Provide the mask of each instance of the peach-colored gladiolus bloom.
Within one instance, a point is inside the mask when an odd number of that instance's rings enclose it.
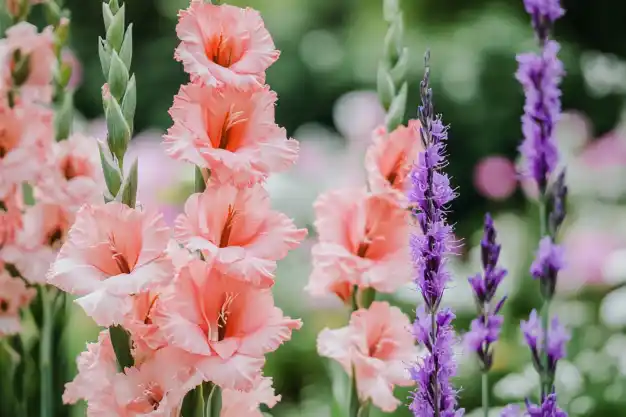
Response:
[[[38,203],[34,206],[28,207],[23,216],[23,228],[18,231],[13,244],[5,246],[0,254],[3,260],[14,265],[25,279],[32,283],[45,283],[46,274],[51,264],[55,259],[70,226],[71,218],[62,206],[42,203]]]
[[[191,195],[185,205],[185,212],[176,221],[176,238],[192,251],[201,250],[207,259],[211,259],[215,268],[233,277],[248,281],[257,286],[268,287],[274,283],[273,274],[277,261],[285,257],[289,250],[296,248],[306,235],[306,229],[297,229],[292,220],[282,213],[271,210],[269,195],[261,185],[240,189],[233,186],[209,183],[204,192]]]
[[[27,288],[24,282],[20,279],[11,277],[2,267],[0,274],[0,337],[21,332],[21,324],[19,312],[21,308],[27,306],[36,293],[35,288]]]
[[[406,194],[409,174],[417,158],[418,153],[423,147],[420,134],[420,123],[416,120],[409,120],[408,127],[400,126],[388,135],[385,126],[378,127],[373,133],[373,144],[368,148],[365,159],[365,165],[368,176],[368,182],[372,192],[377,193],[391,192],[394,197],[404,204],[407,200]]]
[[[16,234],[23,226],[22,216],[23,202],[22,187],[15,184],[0,202],[2,207],[0,210],[0,249],[6,245],[10,245],[14,243]]]
[[[418,350],[414,344],[414,340],[410,332],[410,320],[396,307],[392,307],[386,302],[374,302],[369,309],[361,309],[353,312],[348,327],[332,330],[326,328],[318,336],[317,346],[319,355],[337,360],[350,375],[355,368],[359,399],[363,401],[371,399],[373,404],[385,412],[393,412],[401,402],[393,396],[394,386],[411,386],[413,383],[407,370],[407,364],[414,362],[418,356]]]
[[[281,395],[276,395],[272,386],[272,378],[264,377],[259,375],[255,381],[252,389],[246,392],[228,389],[222,391],[222,407],[219,417],[264,417],[264,414],[260,411],[259,407],[262,403],[271,408],[281,400]]]
[[[0,90],[6,90],[13,82],[11,74],[17,64],[14,59],[17,50],[22,57],[28,57],[28,75],[23,84],[19,86],[21,99],[27,102],[35,101],[49,103],[52,99],[52,86],[53,70],[56,64],[56,58],[54,50],[54,36],[52,26],[47,27],[39,34],[35,26],[27,22],[21,22],[6,30],[6,39],[0,41],[0,57],[2,76],[0,83]]]
[[[316,219],[315,224],[320,240],[312,247],[313,269],[306,289],[313,295],[336,294],[345,301],[349,299],[353,286],[364,288],[370,287],[380,292],[388,293],[393,292],[411,280],[410,256],[408,247],[409,225],[409,212],[388,195],[367,193],[366,189],[345,189],[331,191],[320,196],[314,204]]]
[[[37,200],[55,204],[61,204],[68,210],[75,213],[84,204],[93,204],[101,202],[104,188],[104,181],[96,139],[84,136],[80,134],[75,134],[66,140],[54,143],[49,157],[48,166],[44,168],[37,183],[36,194]]]
[[[297,159],[299,146],[297,141],[287,138],[285,129],[275,124],[274,107],[277,95],[266,86],[252,90],[240,91],[231,86],[216,88],[194,84],[182,85],[170,111],[174,124],[163,138],[166,150],[171,157],[187,161],[211,170],[211,180],[221,184],[228,183],[241,187],[248,186],[264,181],[271,173],[284,171],[291,167]]]
[[[175,53],[176,59],[182,62],[187,73],[211,87],[226,84],[241,88],[264,84],[266,69],[278,59],[279,55],[258,11],[248,8],[244,9],[229,5],[214,5],[200,1],[193,1],[188,9],[180,12],[176,31],[181,42]]]
[[[171,345],[196,355],[196,368],[205,378],[226,389],[250,390],[265,361],[265,354],[276,350],[284,342],[290,339],[292,330],[301,328],[301,321],[284,316],[281,310],[275,306],[271,290],[257,288],[248,283],[225,275],[201,260],[194,260],[181,270],[169,291],[161,296],[161,306],[155,321],[166,335]]]
[[[132,307],[129,296],[145,292],[167,283],[173,278],[174,270],[172,263],[166,253],[170,232],[160,214],[134,209],[117,202],[112,202],[105,205],[85,205],[80,210],[57,259],[53,264],[48,274],[48,282],[69,293],[80,296],[76,301],[99,325],[106,326],[121,322],[125,314],[129,313]]]
[[[0,199],[2,199],[18,185],[24,182],[34,182],[46,157],[46,152],[53,140],[53,113],[47,109],[30,104],[18,104],[11,109],[6,103],[0,103]]]
[[[115,355],[107,329],[100,332],[97,343],[87,343],[87,350],[82,352],[76,359],[77,368],[78,372],[74,380],[65,385],[65,391],[63,395],[63,402],[66,404],[72,404],[82,399],[89,403],[93,400],[95,401],[104,392],[110,389],[112,381],[117,371],[117,364]]]

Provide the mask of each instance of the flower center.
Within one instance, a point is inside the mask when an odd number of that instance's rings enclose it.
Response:
[[[237,214],[237,212],[232,205],[229,204],[227,217],[220,237],[219,248],[226,248],[229,244],[230,236],[232,232],[232,229],[234,225],[234,221]]]
[[[110,236],[109,241],[109,249],[111,253],[111,256],[118,268],[121,273],[128,274],[132,271],[129,263],[126,257],[116,249],[115,240],[114,236]]]
[[[18,136],[9,131],[9,130],[5,125],[0,128],[0,159],[3,159],[17,144],[18,140]]]
[[[396,160],[386,178],[389,183],[392,187],[399,184],[396,184],[396,182],[401,180],[400,172],[404,164],[405,159],[401,154]]]
[[[146,414],[159,408],[160,403],[163,399],[164,395],[163,389],[155,382],[149,382],[144,388],[140,396],[136,398],[129,404],[128,409],[139,414]]]
[[[60,168],[66,180],[70,180],[76,177],[80,176],[84,176],[88,174],[87,163],[86,165],[85,161],[77,158],[70,157],[66,157],[61,163]]]
[[[226,336],[227,326],[230,314],[231,314],[232,303],[234,302],[239,294],[235,293],[225,293],[222,298],[221,308],[220,308],[216,323],[217,331],[212,330],[214,329],[209,328],[209,332],[208,336],[211,341],[216,342],[224,340]]]
[[[9,304],[8,300],[0,298],[0,312],[5,313],[7,312],[9,308]]]
[[[59,228],[58,226],[53,229],[47,234],[47,239],[46,239],[48,246],[55,248],[61,246],[63,238],[63,232],[60,227]]]
[[[240,56],[237,52],[232,40],[224,36],[224,34],[220,32],[219,36],[214,37],[205,44],[205,53],[208,59],[216,64],[228,69],[233,63],[239,60]]]

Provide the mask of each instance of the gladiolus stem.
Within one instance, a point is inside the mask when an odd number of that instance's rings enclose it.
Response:
[[[43,322],[41,331],[40,348],[40,413],[41,417],[52,417],[54,412],[53,405],[53,380],[52,357],[52,345],[53,315],[51,299],[50,298],[51,294],[47,292],[44,287],[39,287],[42,302],[43,316]]]

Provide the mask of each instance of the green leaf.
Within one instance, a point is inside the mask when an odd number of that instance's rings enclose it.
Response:
[[[127,177],[125,178],[120,192],[120,196],[121,202],[127,205],[132,208],[134,208],[136,203],[136,199],[138,176],[138,159],[136,159],[132,165]]]
[[[105,181],[110,194],[113,196],[117,195],[120,189],[122,181],[122,175],[117,164],[113,161],[111,156],[109,150],[104,147],[99,141],[98,146],[100,154],[101,163],[103,170]]]
[[[110,327],[109,326],[109,331],[112,344],[117,360],[119,370],[123,372],[125,368],[132,367],[134,364],[134,360],[131,353],[131,347],[130,334],[120,325],[115,325]]]
[[[206,188],[206,182],[203,176],[202,170],[203,169],[197,166],[195,167],[194,188],[195,192],[199,193],[203,192]]]
[[[126,68],[129,69],[131,68],[132,55],[133,41],[133,34],[132,30],[134,24],[130,23],[126,31],[122,45],[120,50],[119,55]]]
[[[122,99],[126,90],[129,79],[129,72],[116,51],[112,51],[109,71],[107,79],[110,93],[118,102]]]
[[[391,132],[397,128],[403,122],[406,109],[407,96],[408,92],[408,84],[404,82],[398,93],[394,98],[392,102],[388,112],[385,120],[388,132]]]

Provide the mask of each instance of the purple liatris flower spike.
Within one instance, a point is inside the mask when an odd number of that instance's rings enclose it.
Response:
[[[554,244],[550,236],[544,236],[540,242],[538,251],[530,269],[533,278],[541,280],[541,287],[542,295],[547,299],[551,299],[554,294],[558,272],[564,267],[564,250],[561,246]]]
[[[446,256],[451,252],[452,228],[446,223],[446,207],[455,196],[455,191],[451,188],[449,178],[442,170],[446,163],[445,146],[447,131],[440,118],[434,116],[432,100],[432,91],[429,86],[429,53],[425,59],[426,66],[424,79],[421,83],[421,94],[422,104],[419,108],[420,131],[424,147],[411,174],[412,186],[409,196],[420,231],[411,236],[410,243],[415,271],[415,282],[422,294],[425,305],[419,308],[414,326],[414,336],[427,350],[426,356],[410,370],[413,379],[417,385],[410,408],[415,417],[458,417],[463,415],[463,410],[457,410],[457,393],[450,381],[457,371],[452,349],[457,340],[452,323],[455,316],[451,310],[439,310],[443,293],[450,278],[450,274],[446,267]]]
[[[525,11],[531,16],[533,27],[538,37],[543,44],[548,35],[551,27],[554,22],[564,14],[564,10],[560,4],[560,0],[524,0]]]
[[[478,355],[483,371],[487,371],[491,368],[493,356],[491,345],[498,339],[503,321],[502,317],[497,315],[505,300],[504,297],[493,306],[492,301],[498,287],[507,273],[506,270],[497,266],[501,247],[496,240],[497,234],[491,217],[488,213],[485,217],[484,233],[481,242],[481,254],[483,273],[469,278],[470,283],[479,312],[479,317],[473,320],[469,331],[464,338],[466,348]]]
[[[522,129],[524,140],[520,148],[526,164],[524,174],[529,176],[536,181],[541,192],[545,191],[549,176],[557,166],[558,160],[558,150],[554,138],[554,128],[559,117],[561,109],[559,85],[564,74],[563,66],[556,56],[561,46],[555,41],[547,41],[540,55],[533,53],[518,54],[517,59],[519,65],[516,77],[523,86],[526,98],[522,120]]]
[[[535,309],[530,314],[528,321],[522,321],[520,326],[527,344],[531,351],[534,366],[541,375],[545,372],[552,381],[555,374],[558,361],[565,357],[566,351],[565,347],[570,338],[570,333],[560,323],[557,317],[554,317],[551,322],[547,334],[547,370],[541,359],[543,351],[545,333]]]

